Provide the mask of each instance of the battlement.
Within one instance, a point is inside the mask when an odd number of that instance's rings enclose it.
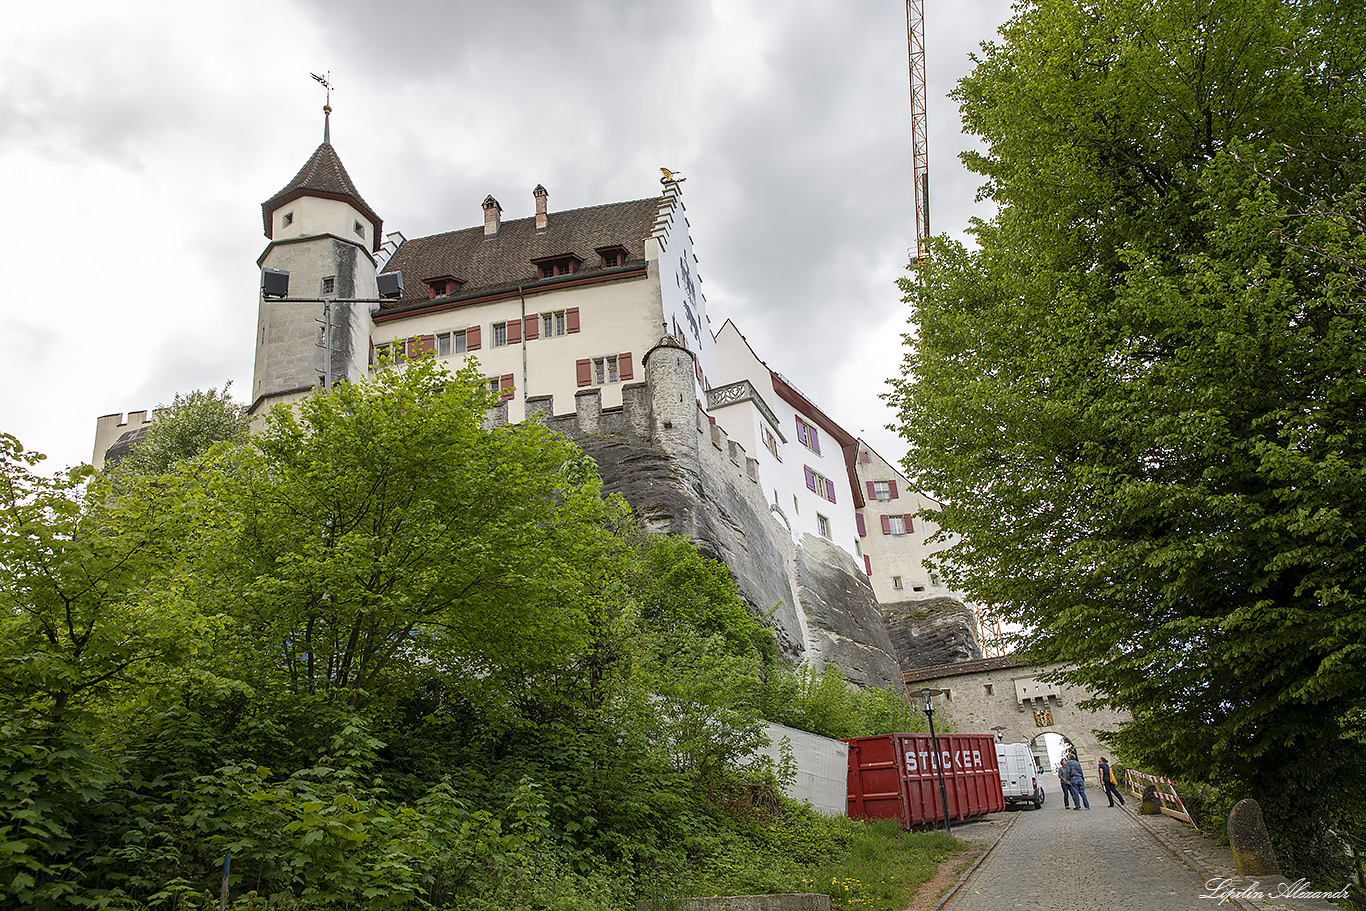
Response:
[[[97,471],[103,467],[106,452],[123,435],[131,431],[146,430],[155,419],[156,411],[141,410],[128,412],[126,418],[123,413],[113,413],[98,417],[91,464]]]

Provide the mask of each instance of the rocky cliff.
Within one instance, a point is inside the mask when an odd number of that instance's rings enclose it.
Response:
[[[906,601],[882,605],[882,615],[902,672],[983,658],[984,653],[977,637],[973,612],[960,601],[946,596],[920,600]]]

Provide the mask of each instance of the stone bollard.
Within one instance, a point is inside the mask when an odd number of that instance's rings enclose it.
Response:
[[[1245,876],[1260,875],[1279,875],[1280,871],[1259,804],[1255,799],[1245,798],[1234,805],[1228,820],[1228,837],[1238,873]]]
[[[636,911],[831,911],[830,896],[819,893],[794,893],[789,894],[754,895],[750,896],[729,896],[652,900],[648,899],[637,901]]]
[[[1161,801],[1158,795],[1156,785],[1149,784],[1143,789],[1139,811],[1142,815],[1161,815]]]

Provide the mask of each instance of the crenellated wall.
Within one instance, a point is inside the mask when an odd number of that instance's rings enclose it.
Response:
[[[606,490],[621,493],[647,529],[692,537],[704,554],[726,563],[752,613],[767,617],[784,657],[816,666],[837,665],[855,685],[900,686],[900,671],[872,589],[852,557],[826,540],[805,534],[797,543],[776,505],[766,502],[758,461],[707,416],[695,397],[693,354],[666,337],[644,357],[645,382],[623,385],[621,406],[602,407],[599,389],[577,392],[574,413],[557,415],[550,396],[528,398],[528,414],[578,443],[598,465]],[[506,422],[506,405],[500,405],[490,416],[491,425]]]

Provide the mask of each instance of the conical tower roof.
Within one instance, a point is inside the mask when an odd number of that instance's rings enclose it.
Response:
[[[325,139],[299,171],[282,189],[262,204],[264,230],[267,237],[272,238],[272,215],[275,210],[302,196],[311,196],[338,200],[350,203],[369,218],[375,226],[373,234],[373,250],[379,250],[382,233],[382,221],[360,195],[331,143]]]

